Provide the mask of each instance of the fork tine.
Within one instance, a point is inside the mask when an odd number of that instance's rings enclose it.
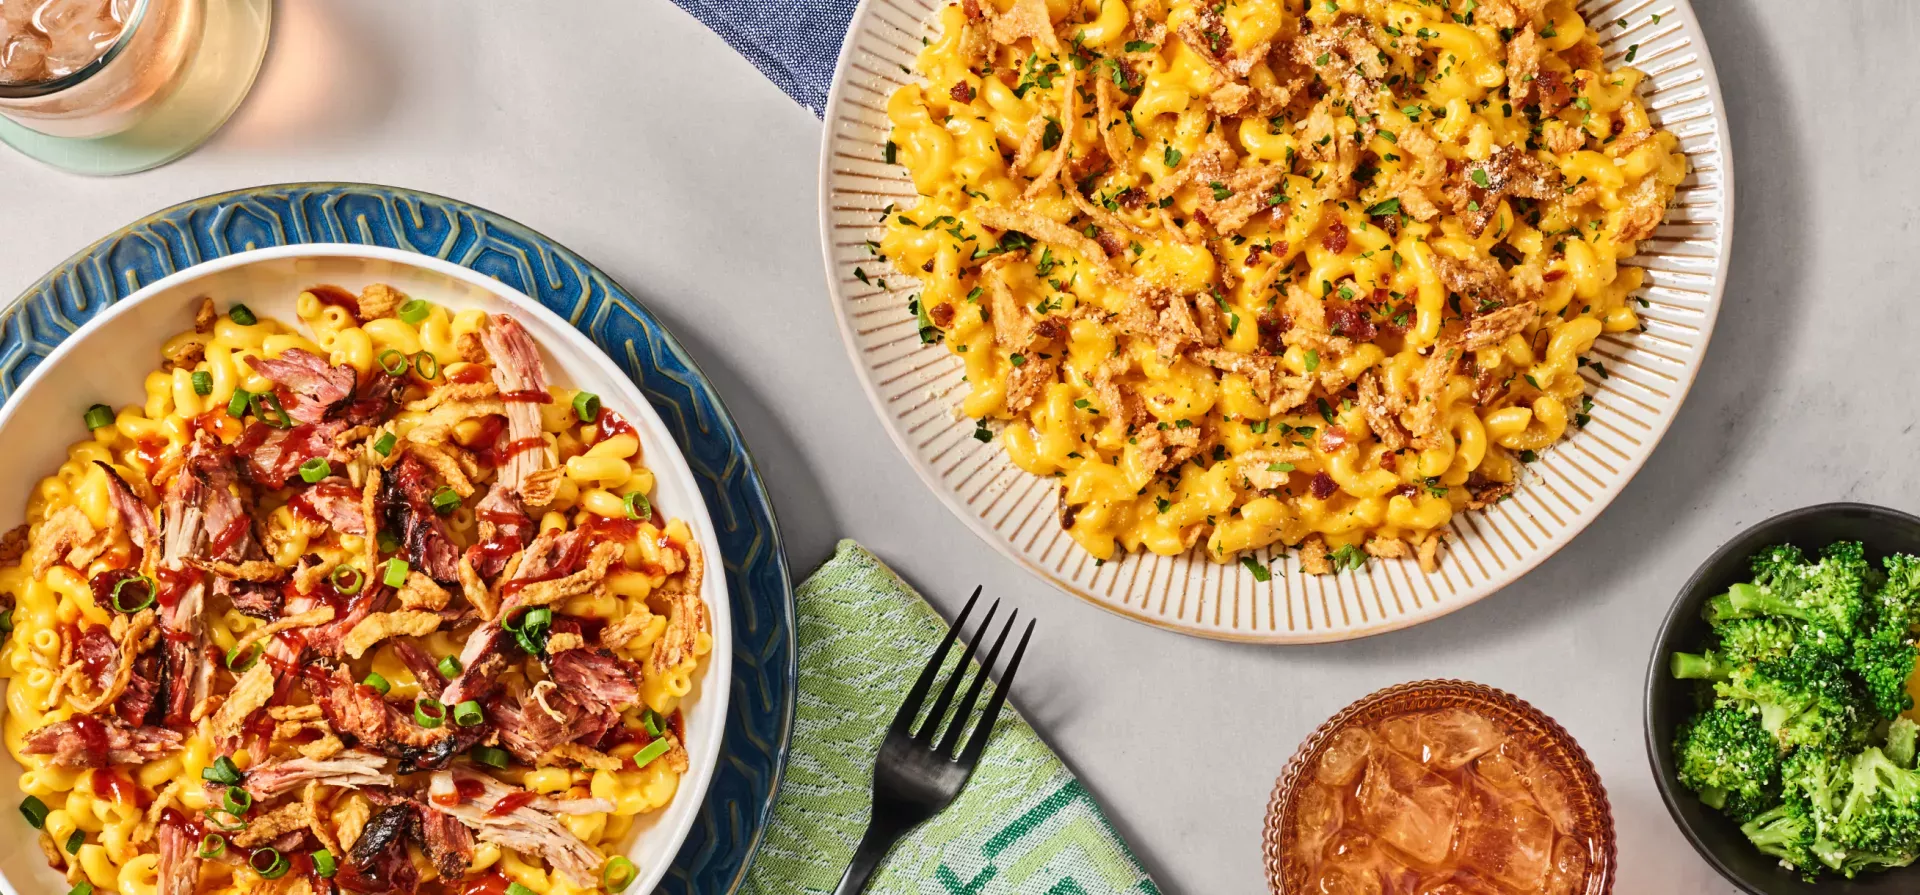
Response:
[[[966,678],[979,641],[991,625],[1000,601],[995,600],[973,637],[966,640],[965,651],[930,710],[926,721],[915,738],[930,744],[938,732],[961,682]],[[956,716],[956,723],[964,722],[964,716]]]
[[[951,627],[948,634],[905,698],[892,723],[892,731],[906,736],[932,684],[935,677],[943,665],[945,657],[978,600],[983,587],[977,586],[971,597]]]
[[[1012,627],[1019,620],[1017,607],[1003,625],[991,649],[981,663],[981,670],[974,678],[961,704],[954,713],[954,721],[935,750],[937,754],[957,758],[958,753],[957,746],[963,733],[968,727],[968,721],[987,680],[996,663]],[[989,625],[986,621],[982,623],[981,634],[985,633]]]
[[[986,708],[979,724],[960,758],[960,763],[970,769],[976,765],[987,744],[996,721],[1014,681],[1016,674],[1034,628],[1034,622],[1029,621],[1013,656]]]

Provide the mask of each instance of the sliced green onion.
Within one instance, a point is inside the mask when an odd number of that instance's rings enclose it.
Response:
[[[301,464],[298,469],[301,479],[310,484],[318,483],[333,473],[330,463],[324,458],[314,457]]]
[[[114,415],[111,408],[103,404],[96,404],[89,407],[84,416],[84,423],[90,431],[104,427],[113,423]]]
[[[111,593],[110,600],[114,608],[123,613],[131,614],[146,608],[154,603],[156,586],[153,579],[144,575],[137,575],[132,577],[125,578],[116,583]],[[124,602],[123,591],[130,585],[138,585],[144,588],[133,602]]]
[[[545,628],[551,624],[552,616],[552,611],[550,607],[540,606],[530,609],[521,616],[521,625],[523,629]]]
[[[375,441],[373,446],[375,450],[383,456],[390,456],[395,446],[397,439],[393,432],[385,432]]]
[[[477,726],[485,720],[480,704],[474,700],[467,700],[456,705],[453,710],[453,719],[457,725],[465,727]]]
[[[450,655],[441,659],[437,666],[439,674],[450,680],[457,677],[463,670],[462,665],[458,658]]]
[[[637,876],[637,869],[631,860],[622,856],[616,856],[608,861],[603,870],[602,879],[603,888],[612,893],[622,892],[632,884]]]
[[[662,733],[662,720],[656,712],[649,708],[644,711],[641,716],[642,725],[650,736],[659,737]]]
[[[632,759],[636,768],[643,768],[670,750],[672,745],[671,740],[660,738],[651,742],[636,753]]]
[[[380,530],[376,538],[378,550],[384,553],[396,552],[400,545],[398,537],[386,530]]]
[[[431,503],[436,513],[444,515],[460,505],[461,499],[457,493],[449,486],[442,486],[431,496]]]
[[[521,884],[515,882],[509,884],[506,891],[506,895],[537,895],[531,889]]]
[[[223,832],[235,832],[246,829],[248,825],[245,820],[219,809],[208,809],[203,813],[207,824]],[[221,814],[233,819],[231,823],[221,819]]]
[[[391,685],[385,678],[377,673],[370,672],[362,682],[365,685],[371,688],[384,697],[390,690]]]
[[[419,726],[430,729],[440,727],[444,721],[446,713],[445,706],[437,700],[427,697],[418,697],[413,708],[413,717]]]
[[[243,662],[243,655],[238,644],[227,652],[225,658],[225,665],[230,670],[238,672],[244,671],[251,667],[263,650],[263,644],[256,643],[246,649]]]
[[[251,402],[251,395],[243,389],[235,388],[227,408],[229,416],[237,419],[243,418],[246,414]]]
[[[595,422],[601,410],[601,400],[595,393],[582,391],[575,395],[572,404],[579,419],[583,422],[591,424]]]
[[[406,371],[408,364],[407,355],[400,351],[391,348],[382,352],[378,357],[378,362],[383,370],[390,375],[400,375]]]
[[[652,516],[652,510],[651,503],[645,495],[637,491],[625,495],[623,499],[626,518],[634,520],[650,520]]]
[[[423,300],[415,299],[410,299],[399,306],[397,315],[401,321],[411,325],[418,324],[429,316],[431,306]]]
[[[213,383],[211,373],[207,371],[195,371],[190,377],[192,387],[196,395],[206,396],[211,393]]]
[[[476,746],[470,752],[470,757],[475,761],[496,768],[503,769],[508,766],[510,759],[509,753],[500,748],[487,746]]]
[[[90,881],[82,880],[68,890],[68,895],[94,895],[95,889]]]
[[[83,831],[76,829],[68,838],[64,846],[65,851],[69,854],[76,854],[85,841],[85,835]]]
[[[13,609],[10,607],[0,611],[0,635],[8,634],[12,632],[13,628],[13,618],[12,620]]]
[[[202,779],[218,784],[232,786],[242,782],[243,776],[237,766],[229,756],[222,755],[216,758],[212,764],[202,771]]]
[[[243,816],[253,805],[253,796],[239,785],[228,786],[224,793],[223,804],[224,810],[236,816]]]
[[[383,576],[383,581],[387,586],[398,588],[404,584],[408,576],[410,569],[409,563],[405,560],[396,557],[387,562]]]
[[[290,868],[290,862],[277,850],[270,847],[254,850],[249,857],[247,865],[265,879],[276,879],[286,874]],[[266,860],[262,861],[264,855]]]
[[[237,324],[244,326],[254,326],[258,321],[253,312],[245,304],[234,304],[229,312],[229,317]]]
[[[250,399],[251,409],[260,420],[276,428],[291,428],[294,424],[284,409],[277,395],[264,392],[252,395]]]
[[[49,809],[39,798],[32,796],[27,796],[20,805],[20,810],[31,826],[37,829],[43,828],[45,820],[49,813]]]
[[[199,856],[204,859],[210,859],[219,857],[226,851],[226,838],[217,833],[210,833],[203,838],[199,851]]]
[[[330,580],[335,590],[341,594],[350,595],[359,593],[364,584],[365,576],[354,566],[343,564],[336,567],[330,575]]]
[[[439,362],[430,352],[423,350],[413,355],[413,367],[416,373],[423,379],[432,380],[438,377],[440,372]]]
[[[311,857],[318,875],[324,878],[330,878],[334,876],[337,870],[336,860],[329,850],[322,849],[313,853]]]

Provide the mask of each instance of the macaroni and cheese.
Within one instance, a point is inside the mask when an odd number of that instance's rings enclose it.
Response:
[[[358,294],[316,286],[296,301],[304,334],[235,304],[223,315],[204,300],[192,329],[167,340],[142,405],[87,410],[88,435],[32,494],[25,525],[8,536],[0,590],[13,598],[0,672],[7,679],[4,742],[22,766],[23,811],[49,862],[79,890],[131,895],[277,891],[619,892],[638,871],[618,850],[639,817],[667,805],[689,765],[679,707],[712,644],[701,586],[706,562],[686,523],[653,511],[653,483],[636,430],[595,395],[550,383],[533,337],[512,316],[450,310],[376,284]]]
[[[1060,518],[1076,542],[1102,561],[1125,549],[1176,555],[1200,545],[1217,562],[1270,545],[1298,545],[1309,573],[1415,554],[1430,569],[1449,519],[1510,494],[1521,464],[1586,422],[1585,356],[1601,334],[1635,332],[1641,271],[1623,264],[1654,231],[1688,168],[1673,135],[1654,126],[1635,94],[1642,72],[1605,66],[1593,29],[1563,0],[962,0],[939,11],[939,34],[919,54],[918,81],[892,94],[886,160],[904,165],[920,198],[911,208],[891,209],[874,252],[922,282],[910,305],[924,341],[941,341],[965,363],[965,414],[993,421],[1010,460],[1029,473],[1060,478]]]

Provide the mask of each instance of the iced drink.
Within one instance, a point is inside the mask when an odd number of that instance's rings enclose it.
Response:
[[[1385,892],[1430,895],[1587,895],[1593,865],[1601,859],[1597,834],[1584,817],[1577,783],[1534,745],[1538,739],[1512,729],[1496,715],[1461,706],[1415,709],[1332,731],[1298,781],[1285,834],[1286,891],[1322,895],[1380,895]]]
[[[119,132],[139,121],[142,114],[172,93],[185,66],[198,47],[202,35],[204,0],[0,0],[0,112],[28,127],[54,136],[95,137]]]

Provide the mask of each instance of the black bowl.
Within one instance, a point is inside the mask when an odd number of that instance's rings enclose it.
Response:
[[[1678,726],[1695,710],[1694,681],[1674,681],[1668,672],[1669,657],[1676,651],[1698,651],[1710,631],[1701,614],[1705,601],[1749,577],[1749,557],[1774,544],[1791,543],[1811,554],[1835,541],[1861,541],[1871,562],[1891,553],[1920,553],[1920,517],[1887,508],[1855,503],[1831,503],[1786,512],[1751,527],[1717,550],[1687,582],[1664,620],[1649,665],[1645,709],[1646,743],[1657,786],[1673,819],[1698,852],[1727,879],[1751,895],[1798,895],[1802,893],[1920,893],[1920,865],[1881,873],[1865,873],[1851,882],[1829,872],[1812,884],[1753,847],[1733,820],[1700,802],[1696,795],[1677,781],[1671,746]]]

